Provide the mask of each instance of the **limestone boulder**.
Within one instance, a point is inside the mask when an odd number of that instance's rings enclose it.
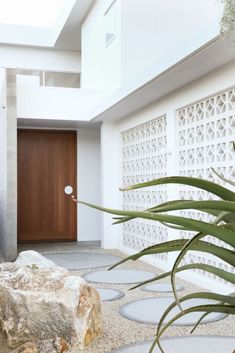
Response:
[[[54,267],[58,267],[55,263],[51,261],[37,252],[32,250],[28,250],[30,251],[24,251],[19,254],[18,257],[14,263],[15,264],[21,266],[28,266],[32,268],[33,269],[38,269]]]
[[[4,263],[0,265],[0,328],[2,335],[6,337],[6,343],[9,349],[18,353],[62,353],[71,348],[84,349],[101,330],[101,305],[98,292],[81,278],[77,276],[72,276],[67,270],[57,266],[38,253],[33,251],[25,251],[20,254],[17,260],[13,263]]]

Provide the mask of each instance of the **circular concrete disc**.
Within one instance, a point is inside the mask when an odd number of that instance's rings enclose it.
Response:
[[[98,268],[112,265],[120,261],[119,257],[106,254],[93,253],[77,252],[69,252],[65,253],[59,253],[47,254],[44,256],[58,265],[65,268],[69,270],[74,270],[87,269]]]
[[[161,317],[164,312],[168,307],[174,300],[173,298],[159,297],[153,298],[147,298],[138,300],[128,303],[124,305],[120,308],[120,314],[128,319],[142,323],[154,324],[158,324]],[[178,326],[184,325],[188,326],[196,324],[199,319],[203,313],[201,312],[194,312],[196,313],[191,313],[182,317],[172,324]],[[182,308],[188,308],[193,306],[216,303],[212,301],[200,299],[191,299],[186,302],[182,303]],[[213,322],[222,319],[228,315],[217,313],[211,313],[202,320],[202,324],[203,323]],[[172,312],[166,317],[165,323],[179,313],[179,308],[177,307],[172,310]]]
[[[158,282],[160,283],[155,283],[151,284],[141,287],[141,290],[149,292],[161,292],[166,293],[173,292],[172,289],[172,287],[170,283],[164,283]],[[182,291],[184,288],[184,286],[180,285],[176,285],[177,292],[178,291]]]
[[[112,301],[117,300],[123,297],[124,295],[124,293],[122,291],[114,289],[98,288],[95,289],[99,292],[101,300],[104,301]]]
[[[89,282],[98,283],[120,284],[125,284],[138,283],[152,278],[157,275],[156,274],[149,272],[137,270],[126,270],[122,269],[124,270],[117,270],[105,271],[107,270],[99,271],[95,271],[84,275],[83,278]]]
[[[235,337],[215,336],[181,336],[183,337],[178,337],[163,339],[159,340],[162,346],[166,353],[228,353],[232,353],[235,348]],[[144,343],[135,344],[124,347],[119,349],[110,353],[148,353],[151,346],[151,342],[142,342]],[[155,347],[154,353],[160,353],[159,347]]]

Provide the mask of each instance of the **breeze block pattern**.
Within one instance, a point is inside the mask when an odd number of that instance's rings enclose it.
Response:
[[[235,152],[233,148],[233,142],[235,139],[235,87],[191,105],[185,107],[177,111],[177,159],[178,169],[177,174],[184,176],[189,176],[198,177],[219,183],[231,189],[231,186],[225,183],[214,174],[211,168],[212,167],[220,174],[227,178],[234,179],[235,173]],[[205,254],[197,255],[197,252],[191,252],[183,259],[182,264],[200,262],[207,264],[216,266],[232,273],[233,269],[216,257]],[[178,191],[179,193],[179,198],[184,199],[202,200],[206,198],[212,198],[212,195],[192,187],[180,186]],[[204,213],[195,211],[187,212],[181,211],[180,216],[191,217],[204,221],[212,221],[211,217]],[[224,243],[208,235],[206,239],[216,245],[226,246]],[[197,270],[201,275],[221,281],[223,281],[212,274]],[[180,232],[180,237],[184,238],[191,237],[193,233],[185,232]]]
[[[146,181],[165,176],[167,171],[167,155],[166,151],[167,143],[167,133],[166,129],[167,125],[166,116],[161,116],[156,119],[127,130],[122,133],[122,183],[123,187]],[[168,237],[168,229],[159,223],[146,220],[137,219],[123,224],[123,245],[127,247],[138,251],[157,242],[167,241]],[[123,208],[126,210],[142,210],[147,209],[153,206],[167,201],[167,190],[166,186],[160,186],[125,192],[123,194]],[[167,255],[160,254],[155,256],[162,261],[167,261]]]
[[[229,188],[232,186],[226,184],[213,173],[212,167],[220,174],[229,179],[235,179],[235,152],[232,145],[235,140],[235,89],[234,87],[196,102],[175,110],[175,120],[172,126],[172,117],[164,115],[153,120],[122,132],[122,182],[124,187],[157,178],[166,176],[169,165],[171,166],[171,175],[192,176],[214,181]],[[189,186],[174,185],[174,196],[171,192],[173,188],[169,185],[143,189],[139,189],[123,193],[123,209],[128,210],[143,210],[158,204],[175,199],[201,200],[214,198],[213,195]],[[190,238],[195,233],[169,229],[159,223],[137,219],[123,224],[123,233],[122,246],[138,251],[155,243],[181,238]],[[230,272],[234,272],[233,268],[218,258],[205,253],[189,252],[182,261],[181,265],[198,262],[216,266]],[[178,212],[180,216],[198,219],[204,221],[212,221],[213,218],[201,212],[191,210]],[[223,280],[212,274],[199,270],[194,270],[194,275],[203,280],[207,278],[218,284],[224,284]],[[155,255],[155,258],[170,266],[174,258],[170,255]],[[166,126],[174,128],[175,140],[174,146],[172,149],[172,138],[168,137]],[[228,247],[226,244],[208,235],[206,239],[214,244]],[[172,150],[172,154],[167,153]]]

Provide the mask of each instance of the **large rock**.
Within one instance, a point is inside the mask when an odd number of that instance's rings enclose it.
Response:
[[[4,263],[0,265],[0,325],[2,332],[6,338],[8,348],[13,349],[17,352],[30,353],[60,353],[64,352],[69,348],[84,349],[101,330],[101,307],[99,295],[97,291],[86,283],[83,279],[77,276],[71,276],[67,270],[57,266],[38,253],[33,251],[25,251],[20,254],[17,260],[13,263]]]

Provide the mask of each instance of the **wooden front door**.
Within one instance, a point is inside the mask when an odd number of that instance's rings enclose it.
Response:
[[[76,132],[72,131],[30,130],[20,130],[18,132],[18,242],[25,242],[73,241],[77,240],[77,210],[76,205],[69,196],[64,193],[65,186],[69,185],[73,187],[75,197],[76,193],[77,174]]]

